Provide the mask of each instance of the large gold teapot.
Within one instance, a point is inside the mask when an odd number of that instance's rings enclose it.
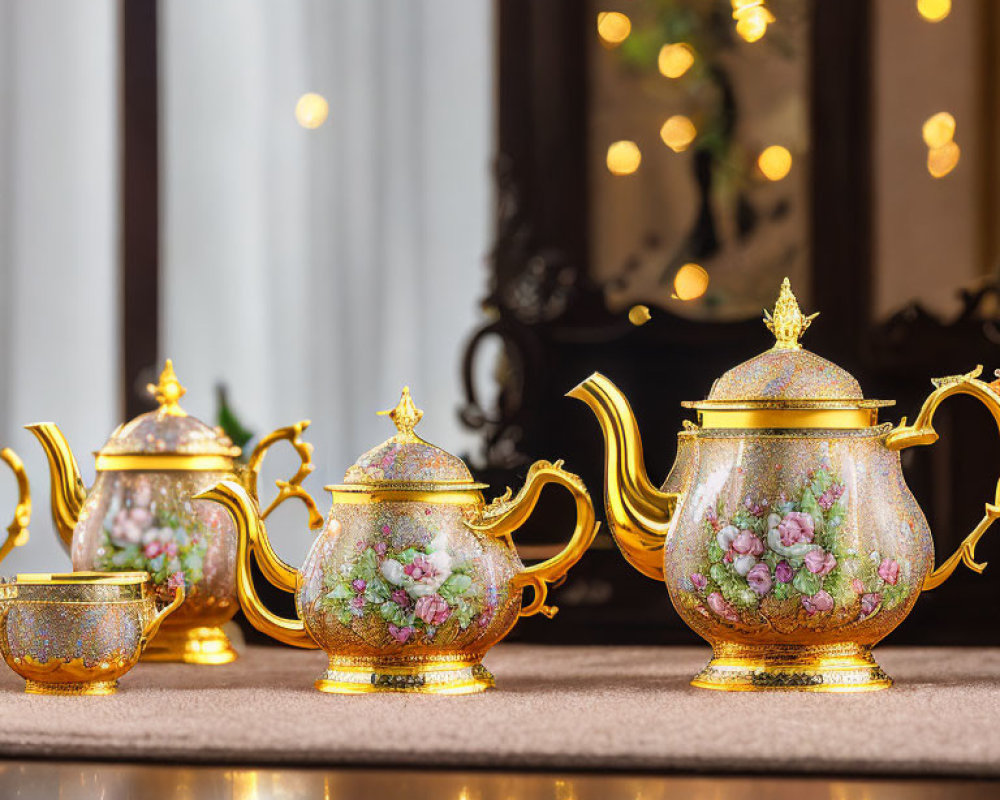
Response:
[[[188,415],[178,403],[184,392],[169,358],[157,384],[148,387],[160,406],[120,426],[96,455],[96,480],[90,490],[86,489],[67,441],[55,424],[47,422],[25,426],[41,441],[50,465],[52,517],[61,539],[70,550],[74,571],[148,571],[161,598],[170,599],[176,586],[186,586],[186,599],[164,624],[143,655],[143,660],[225,665],[237,657],[222,627],[238,610],[236,587],[236,533],[227,515],[212,503],[194,502],[192,496],[222,480],[237,480],[256,496],[261,463],[269,447],[282,439],[291,442],[302,464],[290,481],[278,481],[278,495],[265,511],[265,516],[286,498],[295,497],[306,503],[313,528],[323,522],[311,498],[300,484],[312,472],[311,445],[299,440],[308,420],[277,430],[260,440],[246,465],[236,463],[241,451],[223,433]]]
[[[683,404],[697,411],[698,422],[679,434],[678,456],[663,488],[657,491],[646,476],[639,433],[627,400],[607,378],[596,373],[568,394],[587,403],[599,419],[606,442],[606,509],[612,534],[628,561],[646,576],[665,581],[673,605],[685,622],[713,646],[713,660],[692,682],[697,687],[726,690],[801,689],[820,691],[860,691],[890,687],[891,681],[873,659],[869,650],[905,618],[922,590],[940,585],[962,561],[978,573],[986,566],[973,560],[976,543],[1000,513],[1000,483],[980,522],[954,555],[934,570],[934,546],[926,520],[903,479],[899,450],[937,441],[932,419],[940,402],[955,394],[968,394],[984,402],[1000,427],[1000,385],[978,381],[979,368],[967,375],[938,379],[913,424],[878,424],[878,408],[892,403],[864,398],[856,380],[842,368],[800,347],[799,340],[813,318],[803,315],[785,279],[774,313],[764,316],[777,341],[771,349],[731,369],[715,381],[707,400]]]
[[[3,448],[0,452],[0,459],[7,463],[16,478],[18,489],[18,501],[16,505],[13,520],[7,528],[7,535],[0,547],[0,562],[4,559],[14,547],[20,546],[26,543],[29,537],[28,526],[30,522],[31,510],[30,485],[21,460],[14,451],[9,448]]]
[[[489,505],[462,460],[419,438],[412,430],[422,416],[405,388],[399,405],[389,413],[399,432],[363,455],[346,473],[344,484],[327,487],[334,499],[326,522],[299,571],[286,564],[273,552],[254,502],[240,485],[228,481],[198,496],[224,504],[239,530],[238,591],[245,616],[256,628],[280,641],[304,648],[322,648],[329,656],[329,668],[315,683],[317,690],[338,693],[393,691],[461,694],[481,691],[495,684],[492,674],[481,664],[484,653],[506,635],[519,617],[540,612],[551,617],[558,609],[546,605],[547,583],[561,579],[593,541],[597,530],[591,499],[579,478],[561,469],[561,463],[537,462],[530,467],[525,485],[514,498],[509,491]],[[544,484],[561,484],[576,499],[576,527],[566,548],[552,558],[525,569],[510,538],[532,512]],[[250,579],[251,552],[271,584],[295,594],[297,619],[282,619],[264,608]],[[522,606],[522,589],[533,588],[531,601]]]

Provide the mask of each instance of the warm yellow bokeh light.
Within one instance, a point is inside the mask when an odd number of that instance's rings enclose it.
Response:
[[[952,6],[951,0],[917,0],[917,9],[919,14],[926,20],[930,22],[938,22],[946,18],[950,13]]]
[[[695,57],[693,49],[686,43],[663,44],[658,57],[658,68],[661,74],[668,78],[676,79],[684,75],[694,63]]]
[[[634,305],[630,310],[628,314],[628,318],[631,323],[636,326],[641,326],[650,320],[651,316],[649,308],[644,305]]]
[[[631,33],[631,22],[628,16],[619,12],[600,12],[597,16],[597,33],[605,43],[614,46],[620,45]]]
[[[680,268],[674,277],[674,297],[684,301],[696,299],[704,294],[709,284],[709,276],[707,271],[701,266],[695,263],[687,263]]]
[[[305,93],[299,99],[295,108],[296,119],[301,126],[308,129],[317,129],[326,121],[329,111],[328,101],[322,96],[315,93]]]
[[[663,142],[675,152],[682,152],[691,144],[697,135],[697,131],[692,121],[684,115],[675,115],[666,120],[660,130],[660,136]]]
[[[792,156],[788,149],[779,145],[773,145],[764,149],[760,154],[757,161],[758,168],[767,179],[773,181],[779,181],[787,176],[792,166]]]
[[[612,143],[608,148],[606,160],[608,170],[614,175],[619,176],[633,174],[641,164],[641,153],[636,143],[628,140],[622,140]]]
[[[925,144],[930,148],[941,148],[953,139],[956,128],[956,121],[950,113],[942,111],[935,114],[926,120],[922,127],[922,134]]]
[[[947,175],[957,166],[960,156],[960,148],[953,140],[940,147],[930,149],[928,153],[927,168],[931,176],[935,178],[941,178]]]
[[[767,8],[762,5],[755,5],[741,8],[733,13],[737,20],[736,29],[739,36],[749,43],[757,42],[765,35],[768,25],[774,22],[775,18]]]

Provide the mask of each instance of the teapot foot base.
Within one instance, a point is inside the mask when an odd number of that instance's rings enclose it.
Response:
[[[114,694],[117,689],[117,680],[73,683],[44,683],[28,679],[25,683],[25,693],[44,695],[79,696],[104,696]]]
[[[874,691],[889,688],[893,681],[875,661],[868,647],[843,644],[811,647],[723,645],[715,648],[713,660],[690,682],[694,687],[724,691],[803,691],[840,693]]]
[[[140,659],[145,662],[176,662],[203,665],[221,665],[231,663],[238,657],[222,627],[175,628],[164,625],[148,645]]]
[[[458,659],[400,659],[389,662],[379,659],[344,658],[346,659],[331,659],[329,667],[315,682],[315,687],[322,692],[346,694],[385,692],[397,692],[443,694],[470,694],[484,691],[495,686],[494,676],[478,660]]]

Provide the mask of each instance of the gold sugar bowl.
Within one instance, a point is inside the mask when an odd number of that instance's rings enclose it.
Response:
[[[242,609],[253,626],[285,644],[324,649],[329,657],[329,668],[315,683],[319,691],[339,693],[400,692],[463,694],[482,691],[494,685],[493,675],[481,664],[484,654],[507,634],[519,617],[540,612],[551,617],[558,609],[546,604],[547,584],[562,578],[591,544],[597,531],[592,503],[581,480],[556,464],[540,461],[530,467],[525,485],[513,498],[510,491],[488,505],[463,460],[417,437],[413,429],[422,416],[405,388],[398,406],[389,413],[398,433],[362,456],[346,473],[344,484],[328,487],[333,501],[327,520],[299,571],[286,564],[273,552],[253,499],[237,483],[225,482],[200,496],[224,504],[239,530],[238,587]],[[543,487],[551,482],[570,491],[576,503],[576,524],[568,545],[554,557],[528,568],[521,563],[510,535],[530,516]],[[297,619],[282,619],[263,607],[250,578],[251,552],[270,583],[295,595]],[[522,602],[523,589],[532,588],[530,600]]]
[[[69,445],[56,425],[47,422],[25,426],[41,441],[50,465],[52,517],[64,544],[69,548],[74,571],[148,571],[156,592],[164,599],[172,597],[175,587],[185,586],[187,600],[170,618],[142,657],[146,660],[214,665],[229,663],[237,657],[222,627],[238,610],[236,586],[236,532],[228,516],[214,504],[194,501],[193,496],[223,480],[236,480],[256,497],[261,465],[269,446],[286,439],[300,457],[301,465],[290,481],[278,481],[278,495],[263,513],[265,517],[282,501],[294,496],[306,503],[313,528],[323,523],[311,498],[300,484],[312,472],[311,446],[299,438],[310,422],[304,421],[272,432],[259,442],[246,465],[237,462],[241,452],[224,433],[187,414],[178,402],[186,392],[177,379],[169,359],[157,384],[148,387],[160,406],[120,426],[96,455],[96,480],[89,490],[85,488]]]
[[[31,508],[30,486],[22,461],[11,448],[2,448],[0,452],[0,459],[6,463],[14,474],[18,489],[18,500],[15,508],[13,520],[7,528],[7,535],[3,543],[0,547],[0,562],[4,559],[14,547],[21,546],[27,542],[29,538],[28,526],[30,522]]]
[[[842,368],[802,348],[799,340],[814,317],[802,314],[786,279],[773,313],[764,318],[776,339],[772,348],[730,370],[716,380],[706,400],[683,404],[697,411],[698,421],[679,433],[677,458],[664,486],[656,490],[645,473],[639,432],[628,401],[606,377],[596,373],[568,394],[585,402],[597,416],[606,441],[606,507],[610,529],[625,558],[643,574],[665,583],[672,602],[682,619],[713,646],[713,660],[692,682],[697,687],[724,690],[795,690],[848,692],[887,688],[892,682],[873,659],[870,649],[905,619],[921,591],[938,586],[963,562],[978,573],[986,566],[975,561],[975,544],[1000,513],[1000,483],[978,525],[950,558],[934,569],[934,546],[927,520],[904,482],[899,451],[938,440],[932,421],[939,404],[952,395],[967,394],[984,403],[1000,427],[1000,381],[989,384],[978,380],[979,368],[968,374],[938,379],[913,424],[879,424],[878,409],[893,403],[865,398],[857,381]]]
[[[183,604],[185,595],[183,584],[176,587],[172,601],[160,610],[156,609],[156,596],[147,572],[98,573],[75,572],[63,574],[21,574],[14,582],[0,585],[0,651],[9,667],[26,680],[25,691],[29,693],[55,695],[106,695],[115,693],[118,679],[136,665],[142,651],[167,617]]]

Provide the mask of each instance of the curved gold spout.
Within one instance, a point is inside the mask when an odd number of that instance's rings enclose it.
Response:
[[[76,460],[67,441],[58,427],[51,421],[26,425],[25,429],[33,433],[40,442],[45,452],[50,467],[51,507],[53,521],[63,543],[68,549],[71,545],[73,533],[87,494]]]
[[[662,551],[679,495],[658,490],[650,482],[645,469],[641,439],[633,413],[627,399],[613,383],[600,373],[595,373],[566,394],[586,403],[598,418],[605,440],[605,504],[610,530],[625,558],[642,573],[657,580],[664,580]]]
[[[318,646],[306,630],[301,618],[287,619],[272,613],[261,601],[254,585],[251,572],[251,554],[256,553],[259,561],[263,553],[276,562],[265,574],[299,573],[280,559],[270,546],[265,527],[260,517],[257,504],[240,485],[232,481],[223,481],[211,489],[197,495],[195,499],[210,500],[223,506],[233,519],[238,534],[237,553],[237,592],[243,612],[252,625],[264,634],[289,645],[316,650]],[[278,587],[293,592],[297,586],[289,587],[283,585]]]

